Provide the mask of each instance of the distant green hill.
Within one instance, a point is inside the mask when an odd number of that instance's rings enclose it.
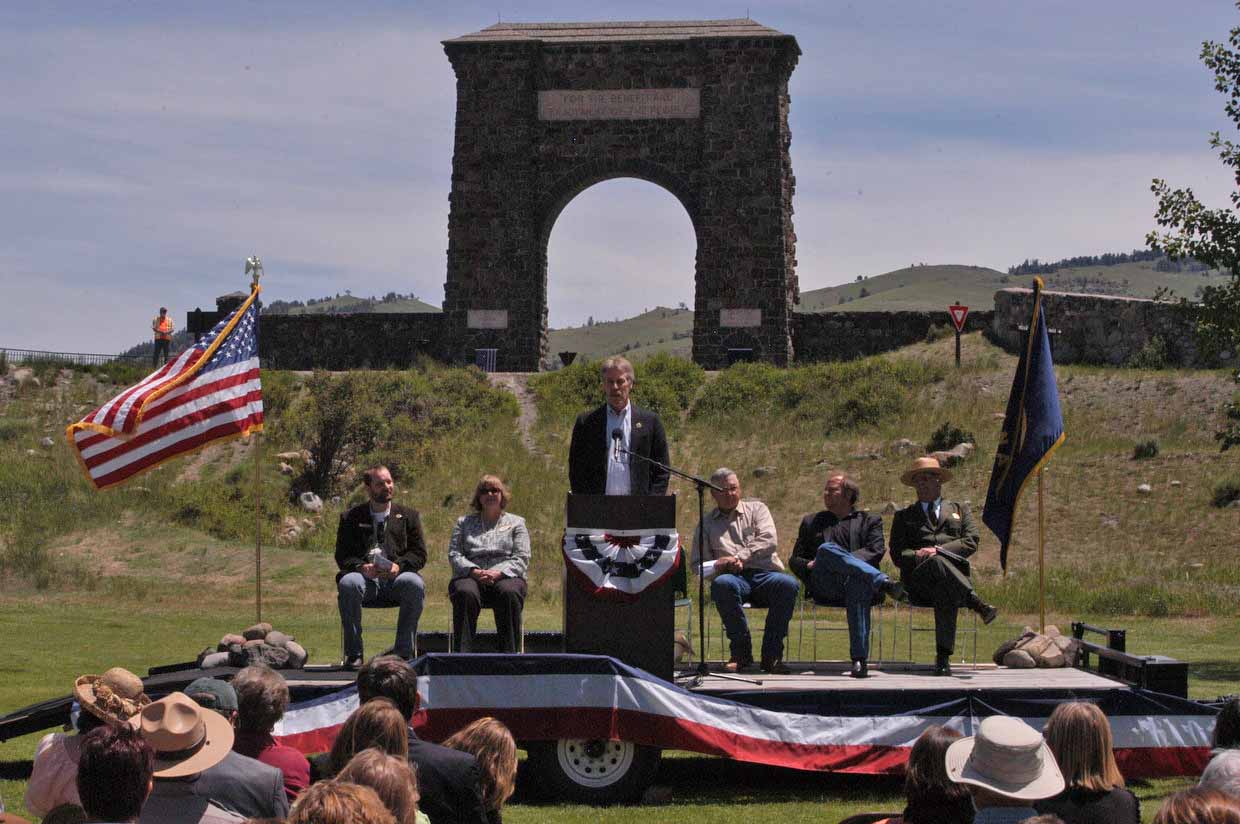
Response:
[[[928,265],[902,269],[841,285],[803,292],[798,312],[847,311],[888,311],[942,309],[956,300],[976,309],[993,309],[993,293],[999,289],[1016,284],[1016,279],[995,270],[983,267],[959,265]]]
[[[349,295],[345,295],[325,300],[290,303],[279,301],[271,302],[264,311],[274,314],[288,314],[292,315],[311,314],[397,313],[414,313],[441,312],[440,308],[427,303],[415,297],[407,296],[380,299],[376,298],[360,298]]]
[[[798,312],[938,310],[957,300],[977,310],[993,309],[993,292],[1006,287],[1033,285],[1032,275],[1010,275],[985,267],[954,265],[928,265],[902,269],[841,285],[803,292]],[[1152,261],[1105,266],[1101,265],[1061,269],[1042,276],[1048,290],[1152,298],[1159,289],[1169,289],[1178,297],[1195,299],[1204,285],[1222,285],[1228,278],[1215,272],[1159,272]]]
[[[559,364],[558,352],[573,351],[585,359],[623,353],[627,356],[643,356],[664,351],[687,356],[690,352],[693,315],[691,310],[657,307],[638,316],[619,321],[597,322],[592,325],[549,330],[550,353],[555,365]]]

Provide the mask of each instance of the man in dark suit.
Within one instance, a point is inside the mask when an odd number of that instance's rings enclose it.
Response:
[[[631,458],[623,449],[664,464],[668,464],[668,450],[663,426],[656,413],[631,405],[629,396],[635,380],[632,364],[622,356],[605,359],[601,369],[606,402],[595,410],[579,415],[573,428],[569,458],[570,489],[573,493],[619,495],[666,495],[669,477],[668,471],[638,458]]]
[[[367,469],[363,478],[369,501],[351,508],[341,516],[336,540],[335,559],[339,569],[337,576],[338,602],[344,640],[344,668],[357,669],[363,661],[361,615],[364,606],[399,607],[393,654],[408,659],[414,656],[416,631],[424,601],[425,585],[418,571],[426,564],[427,552],[419,514],[414,510],[393,502],[394,484],[390,471],[382,465]]]
[[[936,656],[935,675],[950,675],[950,657],[954,651],[957,611],[962,606],[975,611],[987,625],[996,618],[997,609],[981,600],[971,585],[966,559],[977,551],[979,534],[967,505],[941,499],[942,484],[951,480],[951,473],[932,457],[921,457],[901,477],[901,482],[916,489],[918,501],[894,514],[890,543],[891,556],[901,571],[901,578],[915,604],[934,606],[935,619]]]
[[[417,772],[420,796],[419,809],[435,824],[486,824],[487,818],[482,795],[480,769],[475,756],[418,739],[411,726],[409,732],[409,758]],[[359,702],[364,703],[379,697],[391,699],[407,719],[411,718],[419,706],[420,698],[417,689],[417,675],[406,662],[394,656],[380,656],[368,662],[358,673],[357,685]]]
[[[860,493],[859,485],[850,477],[840,472],[828,477],[823,494],[824,510],[807,516],[802,521],[790,562],[791,569],[806,585],[810,596],[818,603],[835,606],[842,603],[845,607],[850,641],[851,677],[868,678],[868,661],[871,607],[877,593],[890,594],[899,600],[904,600],[903,587],[877,568],[885,552],[882,518],[855,509]]]

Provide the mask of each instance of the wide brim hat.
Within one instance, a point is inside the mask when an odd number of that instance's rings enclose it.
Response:
[[[113,667],[101,675],[89,674],[78,677],[75,682],[74,695],[79,705],[91,714],[104,721],[112,723],[125,723],[152,701],[143,691],[144,687],[142,679],[124,668]]]
[[[926,456],[917,458],[910,467],[900,477],[901,482],[908,486],[913,486],[913,479],[915,475],[927,472],[933,473],[939,476],[941,482],[945,483],[951,480],[952,474],[949,470],[941,466],[938,460],[933,457]]]
[[[235,736],[231,723],[217,712],[200,706],[184,693],[175,692],[144,707],[129,723],[138,730],[155,752],[155,769],[153,775],[157,778],[176,778],[197,774],[222,761],[232,749]]]
[[[1027,801],[1033,801],[1056,796],[1064,790],[1065,782],[1055,759],[1040,733],[1019,719],[1002,716],[990,716],[980,723],[977,736],[958,739],[949,746],[945,756],[945,764],[948,778],[955,783],[979,786],[1004,797]]]

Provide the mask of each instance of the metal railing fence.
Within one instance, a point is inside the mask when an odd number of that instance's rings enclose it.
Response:
[[[19,348],[0,347],[0,353],[11,363],[54,362],[81,365],[101,365],[117,361],[123,361],[128,362],[149,360],[149,356],[90,353],[57,352]]]

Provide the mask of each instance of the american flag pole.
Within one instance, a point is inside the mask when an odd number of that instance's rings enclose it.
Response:
[[[262,623],[262,557],[261,530],[262,516],[260,470],[261,439],[262,435],[261,431],[255,433],[253,445],[254,461],[255,528],[255,551],[256,623]],[[246,260],[245,273],[252,275],[251,290],[256,293],[259,289],[259,281],[262,275],[262,263],[258,257],[252,255]]]

